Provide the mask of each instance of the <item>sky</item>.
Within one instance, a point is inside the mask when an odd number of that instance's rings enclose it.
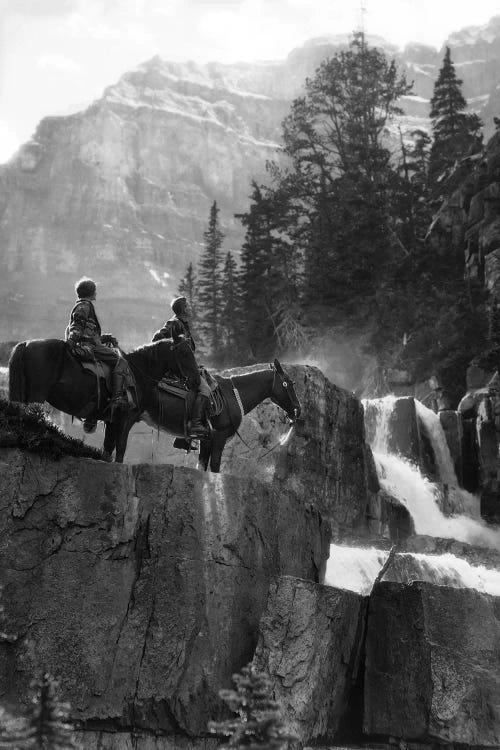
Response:
[[[500,11],[498,0],[372,0],[0,0],[0,162],[6,161],[20,145],[32,136],[38,123],[44,116],[69,114],[85,108],[124,73],[157,54],[168,60],[205,62],[213,60],[224,62],[284,59],[290,51],[311,38],[328,34],[349,33],[360,28],[362,15],[367,34],[377,34],[402,47],[411,40],[440,48],[449,34],[469,25],[481,26]]]

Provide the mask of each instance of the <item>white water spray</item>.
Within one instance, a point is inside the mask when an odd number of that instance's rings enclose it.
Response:
[[[417,580],[458,588],[472,588],[478,591],[500,597],[500,571],[480,565],[472,565],[466,560],[449,553],[438,555],[432,555],[417,553],[397,553],[384,575],[384,580],[406,583]],[[374,582],[388,557],[389,551],[372,548],[349,547],[333,544],[330,548],[330,557],[327,564],[325,584],[367,595],[371,592]]]
[[[479,516],[479,500],[459,487],[450,453],[442,426],[436,414],[416,401],[416,409],[421,428],[425,430],[433,450],[440,479],[447,486],[449,506],[461,511],[448,516],[443,513],[443,488],[422,475],[418,467],[408,460],[389,452],[390,435],[390,417],[394,409],[395,397],[388,397],[368,402],[376,417],[372,445],[381,487],[409,511],[417,534],[454,539],[477,546],[500,550],[500,530],[488,526]],[[384,575],[384,580],[405,582],[421,580],[454,587],[471,588],[496,596],[500,596],[500,571],[480,565],[472,565],[466,560],[451,554],[431,555],[412,553],[396,553]],[[332,544],[325,577],[325,584],[358,592],[364,595],[368,595],[388,556],[388,551],[375,548],[350,547]]]
[[[370,402],[375,409],[377,417],[373,448],[380,483],[383,489],[407,508],[413,520],[416,533],[437,537],[452,538],[475,545],[500,550],[500,531],[491,528],[479,518],[479,499],[458,487],[458,482],[444,432],[441,424],[436,414],[415,400],[417,415],[430,440],[441,480],[446,484],[455,510],[462,511],[451,516],[445,515],[442,510],[442,486],[427,479],[413,463],[395,454],[388,453],[389,427],[389,419],[396,399],[392,396]]]
[[[461,514],[446,517],[439,506],[440,487],[424,477],[416,467],[408,461],[394,455],[374,454],[381,487],[389,494],[407,508],[413,520],[416,533],[436,537],[451,538],[474,545],[500,550],[500,531],[490,528],[484,521]]]

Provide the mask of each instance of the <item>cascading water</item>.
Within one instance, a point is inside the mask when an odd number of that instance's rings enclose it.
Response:
[[[458,482],[444,432],[437,416],[419,402],[415,402],[417,413],[430,441],[435,456],[441,482],[446,484],[456,499],[455,508],[469,511],[468,514],[460,513],[448,516],[441,511],[443,486],[427,479],[414,464],[396,454],[387,452],[389,417],[395,402],[395,398],[385,398],[375,402],[377,409],[377,424],[373,446],[373,450],[381,487],[408,509],[412,517],[416,533],[435,537],[450,538],[471,544],[500,550],[500,531],[491,529],[482,519],[470,517],[479,515],[479,500],[457,486]]]
[[[390,440],[390,419],[396,400],[394,396],[368,402],[372,414],[377,415],[371,442],[381,488],[407,509],[412,518],[416,534],[457,540],[476,546],[500,551],[500,530],[488,526],[479,516],[479,499],[459,487],[457,478],[444,432],[437,415],[415,400],[416,414],[432,448],[439,480],[436,484],[426,477],[414,463],[389,450]],[[425,555],[414,553],[397,553],[385,574],[386,580],[423,580],[450,586],[471,588],[500,596],[500,572],[483,566],[475,566],[454,555]],[[375,548],[349,547],[331,544],[325,579],[326,584],[367,594],[388,557],[389,552]],[[447,507],[453,507],[453,515],[443,513],[443,485],[447,486]]]
[[[394,558],[384,575],[384,580],[389,581],[410,582],[414,580],[425,581],[458,588],[472,588],[491,595],[500,596],[500,571],[480,565],[471,565],[468,561],[453,554],[434,555],[400,552]],[[365,595],[369,594],[378,575],[389,555],[389,551],[372,548],[366,548],[331,545],[330,552],[325,578],[325,585],[352,590]]]

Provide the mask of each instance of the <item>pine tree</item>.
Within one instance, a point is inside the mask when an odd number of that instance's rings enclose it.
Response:
[[[4,710],[0,708],[0,748],[7,750],[79,750],[80,746],[73,737],[73,727],[68,720],[69,706],[58,699],[58,682],[48,674],[44,674],[41,680],[34,681],[31,686],[34,693],[30,715],[16,718],[11,716]]]
[[[33,706],[29,720],[33,744],[30,746],[39,750],[72,750],[78,747],[73,738],[73,728],[68,720],[69,708],[68,704],[61,702],[58,697],[59,683],[46,672],[40,680],[34,682],[35,695],[33,701]]]
[[[209,730],[213,733],[227,737],[229,741],[221,746],[221,750],[232,748],[250,750],[281,750],[288,747],[290,742],[299,739],[289,731],[284,721],[279,703],[272,698],[272,684],[270,679],[265,673],[257,671],[253,665],[249,664],[232,677],[237,690],[220,690],[219,695],[236,715],[234,719],[221,722],[209,722]]]
[[[33,745],[31,729],[25,717],[15,717],[9,714],[4,708],[0,706],[0,750],[29,750]]]
[[[241,280],[246,339],[255,359],[270,356],[285,340],[285,332],[289,329],[281,325],[283,318],[300,318],[301,257],[294,231],[296,220],[286,187],[282,185],[276,190],[257,185],[254,181],[249,212],[239,217],[246,228],[246,234],[241,255],[242,265]]]
[[[188,266],[184,275],[179,282],[178,291],[179,296],[184,296],[188,301],[191,308],[191,324],[194,330],[196,329],[198,321],[198,295],[197,280],[192,261]]]
[[[441,183],[457,160],[464,157],[473,150],[477,150],[481,142],[479,135],[482,123],[479,117],[474,113],[467,113],[467,103],[462,93],[462,81],[457,77],[454,65],[451,59],[450,48],[446,47],[444,59],[435,84],[432,98],[430,115],[432,124],[433,142],[430,154],[429,173],[430,178],[433,183]]]
[[[231,252],[227,252],[223,269],[221,289],[222,293],[221,336],[223,351],[221,360],[223,364],[236,364],[241,356],[243,348],[243,332],[240,281],[236,262]]]
[[[217,358],[221,346],[220,339],[220,321],[222,305],[221,290],[221,270],[222,260],[221,247],[224,237],[219,225],[219,209],[215,200],[210,210],[208,227],[204,234],[205,249],[199,263],[198,274],[198,314],[204,343],[212,355]]]
[[[302,206],[302,219],[298,222],[305,250],[306,299],[309,312],[317,308],[316,316],[324,320],[325,309],[336,322],[357,315],[360,321],[369,318],[372,299],[383,276],[387,257],[394,252],[394,220],[390,208],[395,174],[384,138],[387,121],[402,112],[396,101],[411,90],[404,76],[399,76],[394,61],[388,62],[382,52],[367,45],[363,34],[356,34],[349,48],[322,62],[314,77],[306,81],[306,94],[293,102],[291,112],[284,122],[285,150],[294,166],[282,178],[288,179],[297,206]]]

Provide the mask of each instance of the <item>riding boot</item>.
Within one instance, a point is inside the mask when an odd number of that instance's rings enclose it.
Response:
[[[111,375],[112,385],[112,395],[110,405],[110,418],[111,422],[115,421],[116,413],[126,408],[128,404],[125,385],[126,381],[125,374],[115,368]]]
[[[190,437],[206,437],[210,432],[208,425],[205,423],[208,415],[209,399],[207,396],[197,393],[195,401],[193,405],[192,412],[190,430]]]

